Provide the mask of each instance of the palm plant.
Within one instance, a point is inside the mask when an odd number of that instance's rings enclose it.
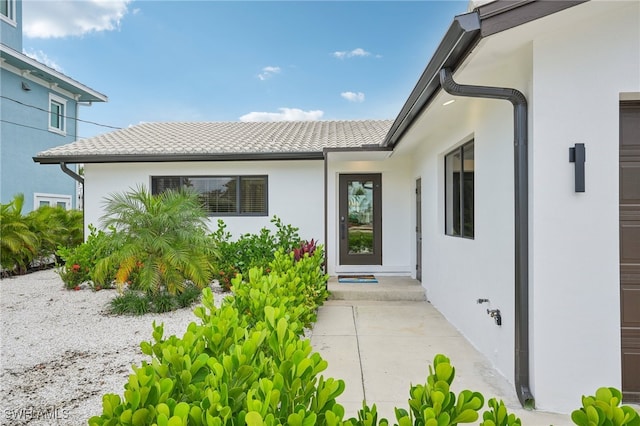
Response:
[[[83,242],[83,212],[76,210],[66,210],[60,207],[42,206],[26,215],[30,230],[40,237],[40,245],[37,257],[46,258],[54,255],[58,247],[71,248],[76,246]]]
[[[114,251],[107,257],[98,261],[93,275],[96,280],[103,281],[112,267],[116,267],[116,283],[120,285],[130,281],[133,288],[152,293],[166,291],[172,294],[181,293],[187,280],[202,288],[211,281],[213,267],[211,263],[214,254],[211,240],[206,231],[207,216],[198,199],[197,194],[191,191],[167,191],[157,195],[150,194],[143,185],[128,192],[110,195],[105,202],[105,214],[101,219],[103,226],[113,228]]]
[[[24,203],[24,194],[17,194],[9,204],[0,204],[0,263],[2,267],[12,272],[24,273],[31,262],[38,252],[39,240],[36,234],[30,230],[28,222],[22,214],[22,210]]]

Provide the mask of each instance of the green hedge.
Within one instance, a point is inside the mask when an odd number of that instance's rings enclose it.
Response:
[[[247,278],[239,275],[233,280],[234,296],[227,297],[218,308],[214,306],[213,294],[208,287],[203,292],[202,305],[193,310],[199,321],[191,323],[182,337],[172,336],[164,338],[162,325],[153,324],[153,341],[141,343],[142,352],[151,358],[134,367],[122,395],[104,394],[102,415],[89,418],[89,425],[151,425],[168,426],[191,425],[288,425],[369,426],[390,424],[386,419],[378,419],[376,405],[364,405],[355,418],[345,419],[344,408],[335,400],[344,392],[345,384],[342,380],[322,376],[328,363],[313,351],[309,340],[301,338],[305,327],[315,321],[316,310],[327,297],[326,287],[327,276],[322,272],[323,248],[319,247],[312,253],[296,258],[295,254],[278,251],[269,266],[250,269]],[[514,415],[508,413],[502,401],[490,399],[486,410],[481,413],[485,400],[482,394],[467,389],[455,394],[451,389],[456,370],[445,355],[436,355],[425,383],[410,387],[408,409],[396,408],[395,415],[399,426],[446,426],[481,421],[481,426],[518,426],[522,422]],[[630,407],[619,407],[621,396],[615,389],[603,388],[594,397],[583,397],[583,407],[573,413],[572,418],[577,425],[640,425],[640,418]]]

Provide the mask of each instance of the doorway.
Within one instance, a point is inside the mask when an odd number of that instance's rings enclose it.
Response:
[[[382,231],[381,174],[377,174],[340,174],[339,179],[339,225],[340,253],[339,257],[341,265],[382,265]]]
[[[622,390],[625,402],[640,403],[640,101],[620,103],[619,187],[620,279],[620,296],[622,372]]]

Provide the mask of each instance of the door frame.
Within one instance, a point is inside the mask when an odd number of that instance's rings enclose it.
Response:
[[[340,173],[338,179],[338,235],[339,265],[382,265],[382,173]],[[348,229],[348,183],[355,180],[371,180],[373,184],[373,253],[369,254],[349,254],[347,234]]]
[[[416,280],[422,282],[422,201],[421,203],[422,191],[421,178],[416,178],[416,187],[415,191],[416,195]]]

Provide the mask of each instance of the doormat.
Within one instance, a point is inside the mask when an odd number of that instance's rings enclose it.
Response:
[[[367,284],[378,283],[378,281],[374,275],[338,275],[338,283],[356,283]]]

